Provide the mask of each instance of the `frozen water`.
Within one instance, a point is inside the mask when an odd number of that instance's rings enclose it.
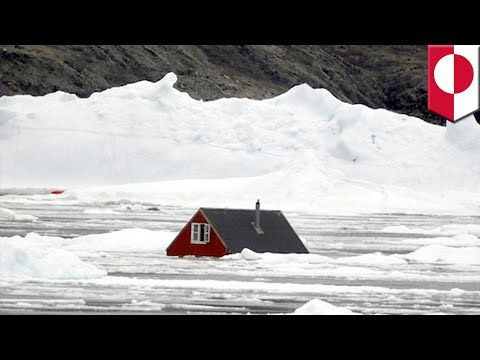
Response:
[[[19,214],[9,209],[4,208],[0,208],[0,219],[2,219],[10,221],[35,221],[37,218],[31,215],[25,214]]]
[[[103,251],[147,251],[163,251],[170,244],[177,234],[169,231],[153,231],[142,229],[125,229],[116,232],[101,234],[96,234],[81,236],[71,240],[64,246],[70,250]]]
[[[25,239],[20,239],[16,236],[12,238],[0,238],[0,278],[15,278],[28,279],[33,278],[56,279],[67,279],[90,278],[104,276],[108,273],[106,271],[83,261],[76,255],[68,251],[53,247],[41,241],[34,241]]]
[[[457,248],[440,245],[430,245],[421,248],[405,256],[406,259],[417,262],[441,263],[467,265],[480,265],[480,247],[465,247]]]
[[[354,213],[389,212],[468,214],[478,212],[480,175],[480,129],[473,116],[446,127],[439,127],[405,115],[341,102],[324,89],[313,89],[307,85],[296,86],[280,96],[262,101],[232,98],[206,102],[196,100],[172,87],[177,77],[172,72],[156,83],[143,81],[93,94],[85,100],[59,91],[42,97],[22,96],[0,96],[0,183],[7,194],[18,193],[18,187],[48,189],[67,186],[66,197],[93,201],[106,199],[159,202],[165,204],[197,207],[225,205],[244,207],[259,197],[270,207],[328,213]],[[95,185],[95,189],[84,188]]]
[[[347,309],[338,307],[331,304],[327,302],[317,299],[313,299],[304,305],[294,311],[293,315],[354,315],[356,314]]]
[[[219,259],[187,257],[183,258],[167,257],[163,249],[197,209],[165,206],[159,203],[97,203],[89,207],[67,198],[25,196],[7,197],[4,204],[16,212],[28,212],[37,217],[38,221],[27,223],[0,221],[1,237],[19,242],[36,243],[40,249],[51,248],[66,252],[99,269],[105,269],[109,275],[93,278],[83,275],[72,279],[0,277],[0,312],[15,313],[75,312],[184,314],[189,313],[252,313],[291,313],[313,299],[318,299],[338,307],[362,314],[430,314],[434,313],[457,314],[480,314],[480,265],[471,258],[462,257],[478,250],[476,235],[436,235],[381,232],[385,227],[407,224],[409,228],[428,230],[450,224],[474,224],[474,216],[436,216],[389,214],[353,215],[325,215],[287,211],[286,215],[311,252],[305,255],[293,254],[258,254],[248,250]],[[446,242],[445,238],[457,243],[437,254],[435,249],[425,252],[436,240]],[[84,211],[90,208],[113,209],[120,214],[91,215]]]

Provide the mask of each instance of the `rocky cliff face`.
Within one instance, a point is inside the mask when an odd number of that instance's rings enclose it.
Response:
[[[81,45],[53,46],[37,45],[0,45],[0,95],[30,94],[41,95],[60,90],[86,97],[93,92],[141,80],[157,81],[171,70],[178,75],[177,88],[199,99],[209,100],[225,97],[243,97],[262,99],[277,95],[298,84],[307,83],[311,86],[326,88],[343,101],[364,104],[374,108],[384,108],[419,117],[435,124],[445,124],[444,120],[427,111],[427,54],[425,45],[387,45],[383,46],[333,45],[114,45],[97,46]]]

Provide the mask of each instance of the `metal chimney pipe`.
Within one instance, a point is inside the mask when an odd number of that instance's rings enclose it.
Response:
[[[256,229],[260,229],[260,203],[258,199],[256,203],[255,216],[255,227]]]

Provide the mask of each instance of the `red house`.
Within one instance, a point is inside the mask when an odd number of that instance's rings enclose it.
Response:
[[[188,255],[220,257],[229,254],[240,252],[245,248],[258,252],[287,253],[308,253],[307,249],[293,229],[281,211],[275,210],[260,210],[260,203],[257,201],[255,210],[207,208],[200,208],[167,248],[167,256],[184,256]]]

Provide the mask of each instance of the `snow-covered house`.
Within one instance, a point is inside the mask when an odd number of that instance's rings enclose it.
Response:
[[[260,210],[260,203],[257,201],[255,210],[210,208],[200,208],[167,248],[167,255],[174,256],[184,256],[188,255],[201,256],[212,256],[219,257],[229,254],[240,252],[245,248],[258,252],[287,253],[308,253],[307,249],[280,210]]]

